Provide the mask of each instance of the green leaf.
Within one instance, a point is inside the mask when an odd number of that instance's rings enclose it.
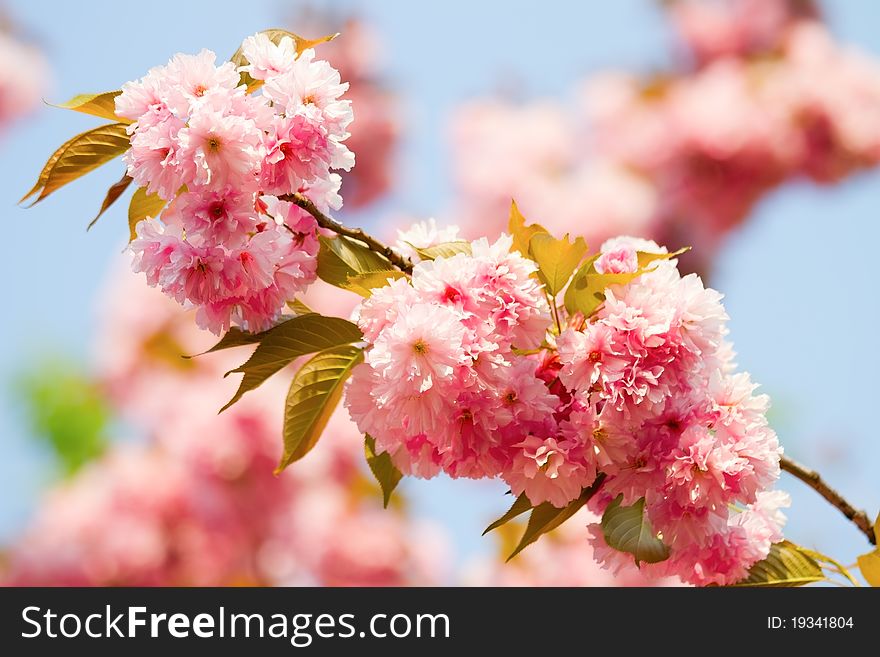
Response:
[[[342,236],[330,237],[319,236],[320,246],[318,257],[317,274],[319,278],[332,285],[343,288],[348,290],[349,280],[367,273],[397,271],[385,257],[371,250],[364,244],[356,240]]]
[[[740,587],[794,587],[825,580],[826,578],[820,565],[816,560],[796,545],[786,540],[773,544],[767,557],[752,566],[747,577],[734,585]]]
[[[66,475],[70,475],[103,452],[107,445],[111,413],[101,387],[74,363],[49,357],[33,365],[16,377],[14,390],[31,430],[28,434],[51,447]]]
[[[356,325],[344,319],[335,317],[327,317],[317,314],[310,314],[292,318],[274,327],[263,334],[258,346],[246,363],[226,374],[243,373],[243,378],[235,395],[221,410],[221,412],[240,399],[243,394],[256,388],[271,376],[301,356],[353,343],[362,340],[362,336]]]
[[[156,194],[150,194],[145,187],[141,187],[136,190],[131,199],[128,212],[130,236],[130,241],[134,240],[137,236],[136,229],[137,224],[143,219],[157,217],[162,212],[167,202]]]
[[[575,273],[565,292],[564,299],[564,306],[569,313],[582,312],[585,317],[589,317],[595,309],[604,299],[604,289],[599,282],[595,281],[594,277],[599,275],[595,270],[593,266],[600,254],[596,254],[588,259]]]
[[[401,278],[408,278],[405,273],[395,270],[390,271],[372,272],[357,275],[349,278],[345,287],[350,290],[364,297],[369,298],[372,294],[372,290],[389,285],[391,281]]]
[[[641,497],[633,506],[621,506],[623,496],[619,495],[606,508],[601,520],[601,525],[606,543],[613,548],[633,555],[637,566],[643,563],[656,563],[666,560],[669,556],[669,548],[657,537],[644,513],[645,500]]]
[[[519,210],[516,203],[512,199],[508,225],[508,231],[513,239],[512,250],[518,251],[524,256],[528,257],[529,251],[529,245],[532,237],[537,234],[549,232],[544,227],[539,224],[526,225],[526,220]]]
[[[566,506],[560,509],[547,502],[541,504],[533,508],[528,520],[526,529],[517,546],[507,559],[509,561],[529,545],[535,542],[542,535],[558,527],[580,510],[598,490],[605,478],[605,474],[600,474],[591,486],[583,489],[581,495]]]
[[[691,247],[684,247],[674,252],[668,253],[663,253],[637,252],[637,256],[639,269],[643,272],[647,269],[650,264],[659,261],[672,259],[689,251]]]
[[[302,315],[309,314],[314,312],[300,299],[296,299],[287,302],[287,306],[297,315]]]
[[[122,195],[132,182],[134,180],[125,173],[122,178],[111,186],[108,190],[99,212],[95,217],[88,225],[87,230],[91,228],[111,205]]]
[[[52,154],[43,168],[34,187],[19,201],[22,202],[34,195],[38,194],[32,205],[42,200],[58,189],[125,152],[130,145],[125,123],[115,123],[101,126],[77,135],[63,145]]]
[[[536,233],[530,239],[528,251],[528,256],[538,264],[539,268],[538,275],[545,285],[551,296],[555,297],[566,285],[587,251],[587,245],[583,238],[579,237],[570,243],[568,233],[560,240],[547,233]]]
[[[288,37],[293,40],[297,58],[305,50],[321,44],[330,41],[336,37],[338,33],[321,37],[317,39],[310,40],[283,29],[275,28],[260,31],[261,33],[267,35],[272,42],[278,45],[284,37]],[[247,72],[241,71],[239,83],[247,86],[247,92],[249,93],[261,87],[265,82],[261,80],[256,80],[250,76]],[[239,67],[245,66],[249,64],[242,51],[240,46],[229,60]]]
[[[377,454],[375,450],[375,440],[369,435],[365,435],[365,454],[368,465],[370,469],[380,486],[383,496],[383,507],[387,508],[393,491],[401,480],[403,476],[402,472],[395,466],[388,451]]]
[[[485,535],[491,531],[498,528],[516,518],[532,508],[532,505],[525,493],[521,493],[516,499],[512,505],[505,514],[492,523],[484,530],[482,535]]]
[[[75,111],[126,124],[131,124],[132,120],[117,116],[115,109],[115,98],[122,93],[121,90],[92,94],[80,94],[75,96],[66,102],[55,106],[61,108]]]
[[[341,345],[320,352],[303,365],[295,375],[290,387],[285,405],[284,426],[283,430],[284,450],[280,463],[275,472],[279,473],[292,463],[304,457],[317,443],[340,399],[347,379],[356,365],[363,361],[363,349],[350,345]]]
[[[460,240],[442,243],[433,246],[421,248],[417,247],[413,247],[423,260],[433,260],[439,258],[448,258],[461,253],[471,256],[472,250],[471,243],[467,241]]]

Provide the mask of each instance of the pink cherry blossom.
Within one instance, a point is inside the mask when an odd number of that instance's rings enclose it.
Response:
[[[245,39],[242,44],[242,52],[248,64],[241,69],[247,72],[256,80],[266,80],[286,72],[291,69],[296,58],[296,48],[292,38],[284,35],[276,44],[265,33],[259,33]]]
[[[347,88],[335,70],[309,50],[297,59],[289,38],[275,47],[264,34],[247,39],[243,51],[258,60],[244,68],[262,75],[274,70],[264,96],[248,94],[233,63],[216,64],[216,55],[208,50],[195,55],[176,55],[167,65],[151,69],[143,79],[125,84],[115,103],[120,115],[135,121],[129,128],[132,147],[125,154],[128,174],[142,187],[170,202],[164,212],[137,227],[138,236],[131,244],[135,270],[146,273],[147,281],[184,305],[197,307],[198,324],[218,334],[236,324],[248,330],[265,330],[278,320],[287,302],[316,279],[317,225],[305,212],[273,197],[302,192],[324,211],[341,208],[340,177],[333,169],[350,170],[355,158],[344,144],[351,115],[350,101],[339,98]]]
[[[582,489],[590,485],[596,476],[596,468],[589,455],[584,452],[583,445],[576,442],[550,438],[542,439],[530,434],[524,441],[514,446],[520,450],[516,453],[504,475],[504,479],[510,484],[512,492],[516,495],[525,493],[531,503],[535,505],[548,501],[555,506],[562,507],[579,495]]]
[[[38,48],[18,38],[4,25],[0,30],[0,95],[0,129],[6,129],[12,122],[36,108],[45,92],[49,79],[48,65],[43,55]]]

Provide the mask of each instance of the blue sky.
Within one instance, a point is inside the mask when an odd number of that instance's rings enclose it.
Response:
[[[772,194],[726,246],[712,284],[724,292],[740,363],[774,397],[776,427],[789,454],[815,465],[851,499],[875,512],[880,506],[880,441],[874,428],[880,356],[875,345],[880,309],[873,268],[880,231],[880,175],[869,172],[832,189],[797,183]],[[401,153],[402,189],[383,205],[427,216],[445,208],[450,189],[444,133],[449,110],[463,100],[515,83],[523,96],[567,96],[573,83],[589,72],[612,67],[645,71],[661,69],[669,62],[671,39],[653,1],[633,0],[612,3],[530,2],[478,3],[455,0],[442,3],[387,2],[323,3],[356,8],[377,26],[386,39],[387,70],[392,83],[406,98],[407,124]],[[24,522],[51,470],[44,455],[27,441],[9,385],[10,374],[40,354],[62,352],[87,362],[94,322],[93,305],[112,259],[121,257],[127,233],[122,207],[110,211],[88,235],[84,228],[97,210],[106,188],[121,175],[118,161],[91,174],[28,211],[15,205],[53,149],[70,136],[96,124],[90,117],[45,107],[0,138],[0,214],[7,230],[0,267],[6,296],[0,336],[0,537],[9,536]],[[113,3],[17,0],[6,3],[11,14],[48,52],[56,81],[47,98],[58,102],[78,93],[114,89],[179,51],[194,52],[204,47],[229,55],[245,35],[282,23],[297,4],[278,1]],[[434,481],[407,483],[419,511],[449,525],[461,553],[472,554],[493,547],[478,535],[488,520],[505,506],[501,485]],[[859,533],[799,483],[784,476],[781,486],[794,496],[787,535],[796,542],[816,546],[849,564],[865,544]],[[880,2],[845,0],[829,4],[829,21],[838,37],[880,57]]]

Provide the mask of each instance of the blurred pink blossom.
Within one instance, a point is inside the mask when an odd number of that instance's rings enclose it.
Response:
[[[11,32],[4,31],[0,24],[0,130],[6,130],[12,122],[36,108],[47,89],[49,82],[49,73],[48,64],[43,54],[34,46],[20,40]]]

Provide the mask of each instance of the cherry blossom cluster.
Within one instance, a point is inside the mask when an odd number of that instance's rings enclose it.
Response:
[[[645,517],[670,551],[669,559],[653,567],[659,575],[675,575],[693,583],[731,583],[742,578],[780,536],[782,495],[767,492],[778,477],[781,448],[766,419],[767,396],[757,395],[747,373],[735,373],[720,293],[704,287],[696,274],[681,277],[674,260],[659,260],[631,282],[608,285],[601,307],[587,319],[575,312],[557,337],[552,330],[545,292],[532,275],[536,266],[511,248],[512,239],[504,235],[491,245],[485,239],[472,243],[472,252],[417,263],[410,280],[398,279],[378,290],[357,309],[357,320],[368,344],[364,362],[355,369],[346,391],[346,403],[354,420],[405,473],[428,478],[442,471],[453,477],[502,478],[516,495],[525,494],[534,506],[546,502],[562,508],[597,481],[600,485],[591,507],[600,515],[613,499],[626,507],[645,499]],[[652,241],[618,237],[604,244],[594,267],[597,274],[634,274],[639,270],[638,253],[666,253]]]
[[[488,228],[485,217],[503,217],[513,189],[524,214],[542,216],[551,232],[579,234],[595,245],[617,234],[637,235],[675,246],[695,246],[682,260],[687,269],[706,270],[725,234],[745,220],[758,202],[783,183],[805,177],[819,183],[833,183],[880,163],[880,115],[872,110],[880,101],[880,63],[865,54],[836,42],[808,3],[784,0],[757,2],[752,0],[684,1],[666,3],[693,61],[651,78],[617,71],[601,73],[585,80],[575,89],[576,102],[567,104],[549,99],[517,104],[499,100],[475,100],[460,107],[452,117],[453,171],[459,195],[451,211],[469,237],[505,229],[500,221]]]
[[[717,236],[742,221],[759,199],[786,180],[804,176],[821,183],[830,183],[880,162],[880,119],[868,109],[880,101],[880,63],[835,43],[820,22],[802,20],[789,28],[775,55],[755,59],[726,57],[715,59],[693,74],[656,81],[646,81],[624,75],[600,76],[585,87],[584,108],[595,132],[598,151],[643,173],[656,185],[660,201],[657,212],[669,223],[692,222],[700,243],[711,247]],[[830,81],[817,86],[815,80]]]
[[[292,38],[285,37],[277,44],[261,33],[244,40],[242,52],[248,64],[237,68],[231,61],[217,65],[214,53],[204,50],[196,55],[175,55],[167,65],[151,69],[143,79],[125,84],[115,103],[117,114],[130,120],[131,148],[124,154],[129,174],[136,183],[170,203],[160,216],[138,223],[136,239],[131,243],[135,270],[146,274],[148,282],[183,304],[197,306],[199,324],[218,334],[234,323],[253,331],[267,328],[276,320],[283,305],[315,279],[318,244],[315,219],[297,207],[277,199],[280,195],[303,192],[323,211],[341,208],[339,169],[348,170],[354,165],[354,155],[344,144],[352,118],[351,102],[340,98],[347,88],[337,71],[308,48],[298,55]],[[244,73],[263,83],[259,94],[250,93],[240,77]]]
[[[357,109],[357,119],[350,127],[351,135],[345,144],[357,155],[357,166],[341,174],[345,191],[345,206],[347,211],[359,210],[373,203],[392,190],[396,182],[394,153],[399,140],[403,121],[403,109],[401,99],[385,78],[384,72],[385,54],[381,37],[372,25],[357,16],[347,18],[339,28],[339,17],[331,12],[327,16],[311,7],[296,13],[289,23],[303,33],[314,34],[327,34],[339,29],[341,37],[321,46],[321,55],[337,69],[350,86],[346,96]]]
[[[698,67],[723,57],[745,57],[773,53],[784,40],[788,31],[802,20],[819,19],[819,12],[813,0],[671,0],[666,6],[670,18],[693,64]]]
[[[647,519],[670,549],[670,559],[651,567],[697,584],[732,583],[744,577],[749,566],[766,556],[771,543],[781,539],[781,516],[777,510],[786,500],[784,494],[768,491],[779,475],[780,445],[765,416],[769,403],[767,395],[758,395],[747,373],[735,372],[720,293],[705,288],[695,273],[682,277],[673,261],[664,261],[629,284],[609,286],[602,307],[581,327],[568,327],[558,338],[558,379],[574,397],[569,424],[605,476],[597,508],[620,495],[625,506],[644,498]],[[595,268],[602,273],[625,273],[637,271],[636,251],[656,252],[656,244],[627,239],[607,242]]]
[[[345,401],[360,429],[375,438],[377,449],[389,451],[402,472],[430,478],[442,470],[453,477],[495,477],[508,465],[511,446],[527,439],[529,427],[538,433],[551,419],[555,399],[534,375],[536,359],[516,353],[514,347],[527,350],[539,348],[550,323],[549,305],[534,274],[536,266],[517,252],[510,253],[511,238],[503,236],[491,245],[485,238],[472,244],[473,253],[417,263],[411,280],[401,278],[374,292],[357,311],[357,322],[369,344],[364,363],[354,369]]]
[[[148,439],[144,444],[115,443],[105,455],[47,493],[24,532],[8,550],[0,578],[7,585],[341,585],[368,586],[437,585],[444,580],[447,538],[435,525],[415,521],[400,508],[383,510],[377,492],[371,489],[360,458],[363,438],[342,408],[333,415],[320,445],[310,454],[309,468],[292,468],[276,478],[272,473],[278,458],[278,432],[286,389],[282,381],[271,381],[219,416],[215,409],[232,392],[221,376],[237,358],[223,353],[188,361],[180,355],[204,350],[212,342],[176,304],[120,267],[114,274],[99,330],[96,370],[111,403],[129,427]]]

